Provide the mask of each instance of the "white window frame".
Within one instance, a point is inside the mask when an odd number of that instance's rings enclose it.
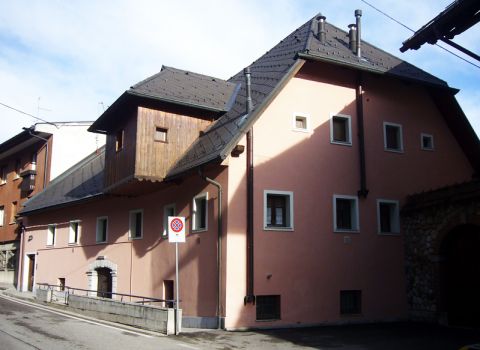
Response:
[[[333,197],[333,228],[334,232],[350,232],[348,233],[360,232],[360,224],[359,209],[359,205],[358,196],[357,196],[334,194]],[[354,201],[354,211],[355,212],[351,213],[353,221],[352,229],[345,229],[337,227],[337,211],[336,200],[338,199],[345,199]]]
[[[108,241],[108,216],[100,216],[102,217],[97,217],[96,222],[96,244],[105,243]],[[99,240],[101,233],[99,229],[100,228],[99,225],[101,220],[105,220],[106,222],[106,231],[105,240]]]
[[[400,153],[404,153],[403,131],[403,128],[401,124],[394,123],[390,122],[383,122],[383,126],[384,146],[384,150],[389,152]],[[397,127],[399,130],[399,140],[400,148],[398,149],[387,148],[387,138],[386,127],[388,126]]]
[[[351,117],[350,115],[342,114],[333,114],[333,112],[330,116],[330,143],[335,144],[348,146],[352,146],[352,134]],[[336,117],[348,120],[347,121],[348,130],[347,134],[348,140],[345,142],[334,140],[334,133],[333,122],[335,117]]]
[[[171,204],[164,205],[163,214],[163,227],[162,236],[164,237],[168,237],[168,210],[173,208],[174,216],[176,216],[176,205],[175,203],[171,203]]]
[[[265,231],[294,231],[294,192],[292,191],[268,190],[264,190],[263,210],[264,214],[263,226]],[[267,214],[268,194],[277,195],[282,195],[288,198],[287,208],[286,209],[288,217],[286,218],[287,224],[290,223],[286,227],[270,226],[267,225]]]
[[[56,238],[57,224],[49,224],[47,227],[47,246],[51,247],[55,246],[56,240]],[[53,227],[53,231],[52,229]]]
[[[144,214],[143,209],[137,209],[129,211],[129,239],[133,240],[137,239],[141,239],[143,238],[144,224]],[[140,236],[133,236],[132,233],[132,224],[133,226],[134,222],[132,222],[132,217],[138,213],[141,213],[142,222],[141,223],[141,229]]]
[[[0,227],[4,226],[5,222],[5,208],[2,204],[2,206],[0,206]]]
[[[81,221],[79,220],[71,220],[69,224],[69,239],[68,244],[71,245],[75,245],[79,244],[81,229],[81,224],[80,226]],[[73,228],[73,224],[78,224],[77,240],[75,241],[74,242],[75,234]]]
[[[424,150],[429,151],[433,151],[434,149],[434,138],[432,134],[422,133],[421,134],[420,141],[421,145],[421,149]],[[427,137],[431,139],[431,143],[432,147],[430,148],[428,148],[424,147],[423,141],[424,137]]]
[[[298,132],[311,133],[310,115],[308,114],[296,112],[294,113],[293,114],[293,118],[292,122],[293,130],[294,131]],[[306,128],[298,128],[296,125],[296,121],[297,117],[300,117],[305,119]]]
[[[204,192],[195,196],[192,201],[192,232],[203,232],[208,230],[208,192]],[[203,228],[196,228],[197,226],[198,215],[197,212],[197,207],[196,200],[201,198],[205,198],[206,203],[205,214],[205,227]]]
[[[398,200],[382,199],[377,199],[377,231],[379,235],[399,235],[400,233],[400,207],[399,202]],[[393,231],[389,232],[382,232],[381,229],[381,225],[380,204],[382,203],[391,204],[395,205],[393,217],[392,224]]]

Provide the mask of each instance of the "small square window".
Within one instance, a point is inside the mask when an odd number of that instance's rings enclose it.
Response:
[[[79,240],[80,227],[80,223],[77,219],[76,221],[72,221],[70,222],[69,237],[69,244],[78,244]]]
[[[377,208],[378,228],[378,232],[382,234],[398,234],[400,231],[399,208],[399,202],[392,200],[377,200]]]
[[[47,232],[47,246],[53,246],[55,245],[56,233],[56,225],[52,224],[50,225],[48,225]]]
[[[266,190],[264,193],[264,229],[274,230],[279,229],[293,230],[293,192],[285,191],[278,191]]]
[[[333,143],[351,145],[352,141],[351,140],[351,117],[347,115],[336,115],[331,118],[330,122],[331,134],[331,142]]]
[[[334,232],[354,231],[358,231],[359,229],[358,197],[352,196],[334,195],[333,203],[334,207],[333,214],[334,212]]]
[[[121,129],[117,131],[115,137],[115,142],[116,151],[118,152],[123,149],[124,145],[124,129]]]
[[[403,146],[402,125],[384,122],[384,144],[385,150],[389,151],[398,152],[403,152]]]
[[[168,235],[168,217],[171,216],[175,216],[176,214],[176,208],[175,204],[164,205],[163,225],[163,230],[162,235],[163,237],[167,237]]]
[[[129,237],[132,239],[137,239],[142,238],[143,234],[143,210],[132,210],[134,211],[130,211],[130,217],[129,222],[130,220],[129,229]]]
[[[434,149],[433,135],[422,133],[421,136],[421,149],[424,150],[430,150],[430,151]]]
[[[340,315],[357,315],[361,314],[361,300],[362,295],[361,290],[341,290],[340,293]]]
[[[194,197],[193,201],[192,222],[192,227],[193,231],[203,231],[207,230],[208,220],[208,211],[207,209],[208,193],[204,193]]]
[[[107,241],[108,223],[108,217],[99,217],[97,218],[96,229],[96,242],[99,243],[103,243]]]
[[[154,140],[157,141],[166,143],[167,141],[167,132],[168,130],[166,128],[156,127],[155,132]]]
[[[309,116],[304,114],[300,114],[294,113],[293,118],[293,124],[294,122],[293,129],[296,131],[301,131],[305,132],[309,130]]]
[[[256,321],[262,321],[281,320],[281,300],[280,295],[260,295],[256,297]]]

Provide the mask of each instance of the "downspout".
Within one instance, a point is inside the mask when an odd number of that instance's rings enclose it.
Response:
[[[22,128],[25,130],[29,132],[30,136],[40,139],[46,142],[45,145],[45,150],[46,150],[45,154],[44,171],[43,188],[44,190],[46,186],[48,162],[49,149],[48,144],[48,139],[46,139],[37,135],[35,135],[33,134],[31,129],[27,128]]]
[[[253,128],[252,126],[246,135],[247,159],[247,227],[247,292],[244,300],[244,304],[250,303],[255,304],[254,285],[254,239],[253,228],[254,214],[253,210],[254,202],[253,195],[254,175],[253,152]],[[244,68],[244,73],[246,81],[246,109],[247,115],[251,113],[253,109],[253,104],[251,96],[251,74],[250,67]]]
[[[204,175],[201,169],[199,171],[200,176],[207,182],[217,187],[218,194],[217,205],[218,208],[217,223],[217,272],[218,276],[217,281],[218,281],[217,292],[217,328],[220,329],[222,328],[221,315],[222,308],[221,307],[221,298],[222,284],[221,271],[222,263],[221,265],[222,257],[222,239],[223,229],[222,206],[222,193],[223,195],[222,185],[218,182]]]
[[[18,291],[22,291],[23,283],[23,271],[24,261],[23,257],[24,251],[25,229],[25,228],[23,224],[22,223],[20,227],[21,231],[20,242],[19,264],[19,269],[17,281],[17,289]]]
[[[356,86],[356,103],[357,121],[358,127],[359,149],[360,173],[360,188],[358,192],[358,196],[365,198],[367,197],[369,190],[367,189],[366,168],[365,143],[364,126],[363,103],[363,90],[362,83],[363,85],[362,73],[358,71]]]

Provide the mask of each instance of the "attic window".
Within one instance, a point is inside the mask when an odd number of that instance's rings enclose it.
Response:
[[[124,143],[124,129],[119,129],[121,130],[118,130],[115,137],[116,137],[116,151],[118,152],[123,149]]]
[[[166,128],[156,127],[155,132],[154,139],[155,141],[167,143],[167,132],[168,130]]]
[[[434,149],[433,136],[429,134],[422,133],[421,136],[421,149],[423,150],[427,150],[431,151]]]

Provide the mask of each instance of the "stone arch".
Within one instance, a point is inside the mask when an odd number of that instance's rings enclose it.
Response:
[[[117,288],[118,268],[116,264],[106,259],[96,259],[93,263],[89,264],[88,271],[86,272],[88,280],[88,289],[92,292],[88,292],[88,296],[96,296],[98,288],[98,274],[97,270],[102,268],[106,268],[110,270],[112,281],[112,293],[117,293]]]

